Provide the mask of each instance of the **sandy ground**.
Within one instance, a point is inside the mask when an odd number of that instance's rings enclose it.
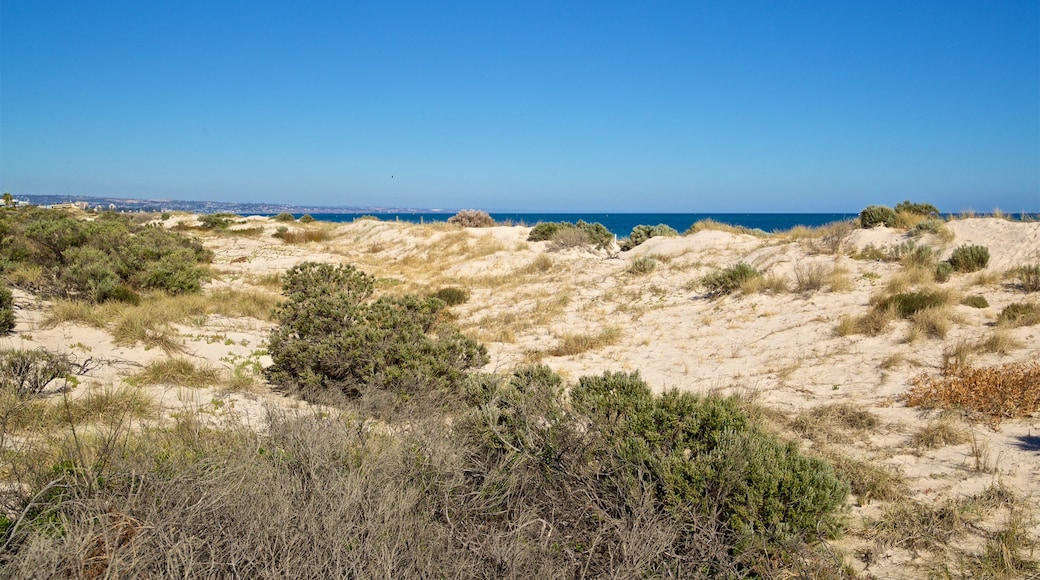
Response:
[[[879,336],[838,335],[835,329],[842,316],[861,316],[870,309],[870,299],[903,270],[899,263],[851,259],[848,250],[899,245],[910,239],[905,232],[883,228],[852,231],[840,256],[816,252],[809,242],[710,230],[679,238],[654,238],[628,252],[551,251],[548,242],[526,242],[529,227],[472,229],[361,220],[349,224],[310,224],[328,234],[326,241],[290,246],[270,236],[280,224],[254,216],[235,228],[263,228],[263,234],[239,236],[202,234],[204,243],[215,252],[215,277],[207,289],[229,287],[277,293],[277,287],[257,281],[306,260],[357,265],[387,283],[379,285],[390,292],[431,292],[450,285],[470,291],[469,301],[452,309],[462,329],[486,343],[491,359],[486,371],[506,371],[523,362],[542,361],[570,379],[607,370],[638,371],[655,390],[730,391],[755,394],[758,402],[791,418],[829,403],[851,403],[879,416],[881,426],[842,444],[840,451],[894,469],[908,478],[913,498],[930,503],[974,493],[998,481],[1035,505],[1040,484],[1040,416],[1004,421],[997,429],[965,422],[975,442],[921,450],[907,443],[914,432],[937,414],[906,407],[899,398],[915,375],[938,372],[945,351],[989,337],[1001,308],[1013,302],[1040,302],[1040,295],[1020,292],[1001,275],[1012,267],[1040,263],[1040,223],[1019,223],[995,219],[951,220],[952,242],[926,236],[915,241],[941,250],[943,258],[962,243],[988,246],[991,256],[989,267],[980,273],[955,275],[944,286],[961,295],[982,294],[989,302],[987,309],[953,306],[953,324],[946,337],[908,340],[909,322],[897,321]],[[117,385],[149,362],[168,356],[160,349],[115,345],[106,330],[66,324],[50,327],[42,324],[49,305],[23,293],[16,294],[17,331],[0,341],[0,347],[45,348],[110,361],[83,378],[80,392]],[[209,317],[176,327],[185,355],[198,363],[230,371],[248,359],[269,365],[261,350],[272,323],[250,318]],[[707,274],[742,260],[793,286],[797,271],[813,265],[846,271],[849,289],[808,293],[768,292],[709,299],[697,282]],[[266,408],[303,405],[260,384],[248,389],[147,386],[169,412],[184,407],[233,408],[241,419],[259,425]],[[913,577],[923,556],[897,548],[871,551],[871,558],[857,559],[867,542],[853,533],[839,543],[853,567],[881,577]],[[1019,345],[1006,354],[974,352],[970,362],[978,366],[1036,360],[1040,354],[1040,325],[1010,330]],[[616,341],[576,355],[555,357],[545,353],[567,335],[595,335],[612,328]],[[851,497],[851,527],[882,509],[881,503]],[[655,260],[655,270],[642,276],[629,271],[633,261],[642,256]],[[985,449],[992,469],[975,469],[979,448]],[[164,225],[194,221],[194,216],[177,216]],[[1029,531],[1035,538],[1040,530],[1034,517]]]

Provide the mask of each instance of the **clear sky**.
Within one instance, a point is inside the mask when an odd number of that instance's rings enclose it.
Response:
[[[713,212],[852,212],[874,203],[891,205],[906,199],[931,202],[944,211],[1040,211],[1040,4],[1036,0],[702,1],[481,1],[477,2],[309,1],[0,0],[0,189],[20,194],[57,194],[197,200],[282,202],[317,205],[550,211]]]

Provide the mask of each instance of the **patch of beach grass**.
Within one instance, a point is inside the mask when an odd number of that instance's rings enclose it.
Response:
[[[557,337],[557,345],[544,351],[546,355],[557,357],[578,355],[587,352],[601,349],[618,343],[622,337],[622,333],[619,327],[612,326],[595,333],[567,333]]]
[[[196,388],[202,388],[216,386],[221,380],[221,370],[202,364],[197,364],[186,357],[169,357],[154,361],[146,366],[143,370],[128,377],[128,382],[137,385],[169,385]]]

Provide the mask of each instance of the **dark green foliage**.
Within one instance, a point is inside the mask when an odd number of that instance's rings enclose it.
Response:
[[[693,535],[708,520],[725,535],[726,544],[737,553],[756,542],[798,538],[811,541],[820,533],[833,533],[840,527],[836,513],[849,491],[824,462],[802,456],[793,444],[781,442],[747,417],[735,400],[672,391],[656,398],[637,374],[613,373],[581,378],[570,392],[571,412],[563,403],[561,380],[546,367],[531,367],[519,370],[507,383],[481,377],[467,389],[476,408],[466,428],[484,444],[510,457],[508,464],[530,461],[552,479],[575,477],[600,482],[591,495],[601,499],[620,492],[622,504],[603,509],[632,509],[623,503],[642,493],[649,493],[661,516]],[[675,542],[685,546],[696,539],[680,535]]]
[[[953,266],[948,262],[943,262],[937,263],[935,270],[935,280],[941,283],[948,281],[953,271]]]
[[[34,350],[18,349],[0,350],[0,391],[11,391],[21,398],[31,397],[40,393],[49,384],[56,379],[70,375],[71,369],[68,359],[64,356],[41,349]]]
[[[907,318],[922,310],[944,306],[948,301],[948,295],[942,292],[915,291],[897,294],[885,298],[876,305],[876,309],[883,310],[893,308],[900,317]]]
[[[294,222],[296,218],[290,213],[284,212],[276,215],[273,219],[278,222]]]
[[[440,313],[446,304],[437,298],[385,297],[370,301],[375,279],[350,265],[333,266],[326,264],[304,263],[293,267],[284,276],[283,290],[286,300],[277,310],[279,326],[271,332],[268,349],[274,364],[264,371],[271,382],[309,398],[324,399],[331,393],[353,398],[372,390],[389,391],[402,397],[456,387],[467,370],[485,364],[487,359],[484,347],[464,336],[442,319]]]
[[[217,212],[219,213],[206,214],[199,217],[199,221],[204,229],[216,229],[220,230],[225,229],[232,224],[235,219],[241,217],[236,214],[224,212]]]
[[[1005,307],[998,316],[997,322],[1015,327],[1020,326],[1030,326],[1040,323],[1040,306],[1034,303],[1014,303]]]
[[[706,288],[710,297],[717,297],[738,291],[747,281],[764,275],[760,271],[745,263],[741,262],[722,270],[708,275],[701,280],[701,285]]]
[[[964,298],[961,302],[963,304],[970,307],[980,309],[989,307],[989,303],[985,297],[980,295],[971,295]]]
[[[956,272],[967,273],[978,271],[988,266],[990,255],[987,247],[976,245],[965,245],[957,248],[953,251],[948,261]]]
[[[8,334],[16,325],[13,309],[13,295],[10,289],[0,286],[0,336]]]
[[[861,211],[859,218],[861,227],[866,228],[872,228],[881,225],[888,227],[894,227],[896,220],[896,213],[893,209],[886,206],[875,206],[869,206]]]
[[[541,241],[549,241],[555,233],[564,227],[564,224],[571,225],[566,222],[540,222],[533,227],[529,233],[528,241],[536,242]]]
[[[316,221],[314,217],[309,214],[304,214],[304,215],[300,217],[298,221],[303,224],[312,223]]]
[[[937,207],[931,204],[925,203],[913,203],[908,200],[896,204],[894,211],[898,213],[906,213],[931,217],[934,218],[938,218],[940,213]]]
[[[600,249],[608,248],[614,242],[614,236],[605,226],[597,222],[591,223],[580,220],[576,223],[566,222],[542,222],[533,227],[529,234],[528,241],[559,241],[562,233],[568,233],[580,232],[585,235],[573,238],[577,241],[574,245],[588,245]]]
[[[439,290],[432,295],[432,297],[442,300],[447,306],[454,306],[465,303],[469,299],[469,295],[465,290],[454,287],[446,287]]]
[[[675,229],[665,224],[660,224],[656,226],[642,225],[638,225],[634,227],[629,237],[621,242],[620,247],[621,251],[627,251],[641,244],[652,237],[674,237],[679,235]]]
[[[125,301],[132,300],[138,290],[156,289],[174,293],[198,291],[207,273],[201,265],[212,257],[199,242],[161,228],[137,224],[125,216],[109,212],[100,214],[93,221],[79,220],[61,212],[35,208],[21,208],[0,214],[0,262],[10,264],[25,263],[43,267],[46,271],[44,287],[31,289],[49,295],[60,295],[100,302],[112,299]]]

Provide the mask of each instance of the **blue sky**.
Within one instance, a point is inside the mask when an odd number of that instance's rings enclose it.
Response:
[[[95,1],[1,0],[0,5],[0,189],[16,194],[57,194],[229,201],[279,201],[309,205],[548,211],[714,212],[847,212],[908,199],[931,202],[944,211],[977,210],[1040,211],[1040,4],[1035,1],[705,2],[477,2]]]

